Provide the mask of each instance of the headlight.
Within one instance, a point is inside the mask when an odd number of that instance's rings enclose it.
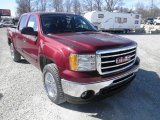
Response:
[[[78,71],[91,71],[96,70],[96,68],[95,55],[93,54],[82,55],[78,54],[71,54],[69,58],[70,66],[71,70]]]

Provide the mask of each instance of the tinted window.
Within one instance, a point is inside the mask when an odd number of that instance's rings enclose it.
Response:
[[[138,18],[141,16],[137,15],[135,17],[136,19],[140,19]]]
[[[136,19],[135,24],[139,24],[139,20],[138,22]]]
[[[148,18],[148,20],[153,20],[153,18]]]
[[[116,23],[122,23],[122,21],[120,17],[116,17],[115,20]]]
[[[30,16],[28,23],[29,24],[26,26],[31,27],[35,30],[33,31],[38,31],[38,27],[36,17],[32,15],[33,16]]]
[[[104,14],[98,14],[98,18],[104,18]]]
[[[85,19],[81,16],[76,15],[72,15],[56,14],[43,14],[45,15],[41,15],[41,19],[42,29],[44,34],[52,33],[56,33],[73,32],[77,32],[92,31],[96,31],[96,29]]]
[[[19,28],[20,32],[24,27],[26,27],[27,20],[27,16],[25,15],[26,16],[22,16],[20,21]]]
[[[127,18],[124,18],[116,17],[115,20],[116,23],[127,23]]]
[[[127,23],[127,18],[123,18],[123,23]]]

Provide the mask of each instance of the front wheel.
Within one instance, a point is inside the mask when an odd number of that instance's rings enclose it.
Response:
[[[18,62],[21,60],[21,56],[19,52],[14,48],[13,43],[11,43],[10,46],[10,50],[11,56],[13,60],[13,61]]]
[[[49,64],[44,67],[43,74],[44,85],[48,96],[50,100],[56,104],[60,104],[65,102],[64,94],[62,88],[60,76],[59,77],[58,71],[56,65],[52,63],[53,64]]]

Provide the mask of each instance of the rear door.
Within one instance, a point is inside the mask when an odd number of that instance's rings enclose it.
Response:
[[[23,48],[23,51],[25,55],[24,57],[31,63],[35,65],[37,65],[38,55],[38,41],[39,37],[38,36],[26,35],[25,36],[25,42],[22,44],[24,44],[22,50]],[[35,30],[34,31],[38,32],[38,26],[37,19],[35,15],[31,15],[29,18],[27,25],[27,27],[31,27]]]

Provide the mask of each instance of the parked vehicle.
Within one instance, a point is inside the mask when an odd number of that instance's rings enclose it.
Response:
[[[7,29],[8,39],[8,44],[10,45],[10,49],[12,58],[15,62],[19,62],[22,56],[29,62],[34,65],[43,72],[43,78],[44,86],[46,90],[48,96],[54,103],[58,104],[62,103],[66,101],[76,103],[87,103],[98,98],[98,99],[102,99],[111,94],[121,90],[130,84],[135,77],[139,67],[140,60],[136,55],[137,43],[126,38],[124,38],[107,33],[103,33],[96,30],[93,25],[81,16],[72,14],[64,13],[42,13],[27,13],[22,15],[17,29],[11,28]]]
[[[148,17],[145,21],[145,24],[151,25],[154,24],[154,19],[152,17]]]
[[[158,17],[154,19],[154,25],[160,24],[160,17]]]
[[[93,11],[91,12],[86,12],[84,16],[87,20],[89,20],[92,24],[98,28],[98,30],[107,31],[118,31],[122,32],[127,33],[131,31],[139,30],[140,29],[141,19],[141,15],[132,13],[126,13],[112,12],[104,11],[106,12],[100,11]]]
[[[0,28],[4,27],[3,26],[3,23],[1,21],[0,23]]]
[[[13,21],[3,21],[5,22],[0,22],[0,27],[13,27],[14,26],[12,22]]]

